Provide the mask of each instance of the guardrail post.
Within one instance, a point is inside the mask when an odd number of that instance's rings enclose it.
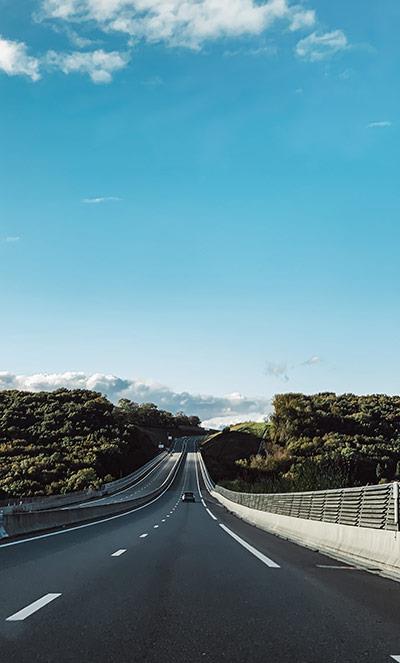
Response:
[[[394,523],[396,526],[397,530],[399,530],[399,486],[398,482],[394,482],[393,485],[393,489],[394,511]]]
[[[4,527],[4,514],[3,510],[0,510],[0,539],[4,537],[8,536],[6,531]]]

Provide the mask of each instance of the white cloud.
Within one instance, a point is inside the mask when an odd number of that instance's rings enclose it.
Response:
[[[296,48],[296,52],[297,56],[311,62],[321,61],[335,54],[348,48],[348,41],[346,36],[341,29],[321,34],[314,32],[297,43]]]
[[[203,421],[202,424],[205,428],[209,428],[222,430],[226,426],[230,425],[244,422],[243,415],[237,416],[228,416],[214,417]],[[265,420],[272,409],[272,406],[270,410],[251,414],[251,421],[260,422]]]
[[[346,68],[348,69],[346,69],[339,73],[338,78],[341,80],[348,80],[352,77],[353,73],[354,73],[352,69]]]
[[[313,10],[305,10],[301,8],[293,8],[293,10],[290,22],[289,28],[291,31],[295,31],[311,27],[315,24],[316,20],[316,12]]]
[[[40,64],[38,59],[27,54],[27,47],[25,43],[5,39],[0,36],[0,70],[11,76],[20,75],[26,75],[34,81],[40,80],[40,74],[39,70]]]
[[[142,81],[142,85],[149,88],[155,88],[160,87],[164,85],[164,83],[163,79],[159,76],[155,75],[155,76],[150,77],[145,80]]]
[[[117,202],[122,200],[121,198],[114,196],[109,196],[105,197],[102,197],[86,198],[82,200],[83,203],[88,204],[100,204],[110,202]]]
[[[281,379],[285,382],[289,380],[288,373],[288,367],[287,363],[278,363],[267,361],[265,367],[265,374],[276,378]]]
[[[222,54],[226,57],[251,56],[251,57],[266,56],[276,55],[278,51],[277,47],[273,44],[266,44],[251,48],[241,48],[233,50],[227,50]]]
[[[126,37],[127,52],[107,51],[102,49],[67,52],[49,51],[39,57],[29,57],[25,43],[0,39],[0,68],[10,75],[26,75],[36,82],[40,77],[40,70],[60,70],[66,74],[77,72],[89,75],[93,83],[110,83],[114,73],[126,67],[130,59],[129,51],[141,40],[150,43],[163,43],[171,47],[201,48],[205,42],[222,38],[234,38],[260,35],[277,24],[281,25],[283,31],[288,30],[292,32],[313,27],[317,21],[315,10],[305,8],[288,0],[38,0],[41,10],[34,16],[39,22],[46,20],[57,31],[65,32],[72,44],[81,50],[99,43],[99,33],[102,33],[100,43],[112,33],[120,33]],[[315,32],[298,42],[296,52],[298,56],[311,61],[320,60],[347,47],[347,38],[341,30],[320,34]],[[256,55],[276,53],[276,47],[267,45],[252,48],[226,51],[227,55],[237,54]]]
[[[144,380],[124,379],[117,376],[98,373],[90,375],[79,372],[69,372],[49,374],[19,375],[7,372],[0,372],[0,390],[9,389],[15,389],[31,391],[51,391],[58,388],[81,389],[88,389],[98,391],[106,395],[114,402],[121,398],[128,398],[137,402],[153,402],[161,408],[174,412],[183,411],[187,414],[197,415],[204,421],[219,419],[226,425],[231,422],[251,420],[259,420],[271,412],[271,400],[263,398],[249,398],[237,393],[230,394],[221,397],[209,395],[198,395],[187,392],[174,392],[166,386],[155,382]]]
[[[2,239],[2,241],[5,243],[16,243],[20,241],[20,237],[18,236],[7,236]]]
[[[80,34],[67,26],[65,28],[65,32],[72,45],[79,49],[86,48],[92,46],[96,43],[95,40],[89,38],[85,36]]]
[[[41,78],[41,69],[59,69],[66,74],[77,72],[88,74],[94,83],[111,83],[113,73],[125,67],[129,61],[129,54],[114,51],[108,52],[101,49],[85,52],[79,51],[68,53],[49,51],[43,57],[35,57],[28,55],[27,47],[25,43],[5,39],[0,36],[0,70],[10,76],[22,75],[27,76],[36,82]],[[82,45],[89,41],[72,32],[74,36]]]
[[[88,52],[82,52],[78,51],[69,53],[65,53],[50,51],[47,54],[45,60],[48,67],[59,69],[65,74],[76,73],[84,73],[88,74],[93,82],[102,84],[111,82],[113,73],[125,67],[129,61],[129,55],[113,51],[108,53],[102,49]]]
[[[315,11],[303,9],[301,5],[291,5],[288,0],[268,0],[264,3],[253,0],[42,0],[42,17],[79,22],[94,22],[103,32],[116,31],[128,34],[132,37],[153,42],[165,42],[170,45],[198,48],[207,40],[222,37],[259,34],[279,20],[288,21],[290,31],[313,26],[315,19]]]
[[[321,363],[321,361],[322,361],[320,357],[316,355],[314,355],[305,361],[300,365],[305,366],[313,366]]]
[[[370,122],[367,126],[367,128],[388,128],[392,126],[392,123],[393,122],[385,120],[387,121],[376,121]]]
[[[285,382],[289,382],[289,374],[299,368],[304,367],[312,367],[317,365],[321,363],[322,359],[317,355],[313,355],[306,360],[297,364],[289,364],[286,362],[275,362],[267,361],[265,365],[265,374],[272,377],[276,378]]]

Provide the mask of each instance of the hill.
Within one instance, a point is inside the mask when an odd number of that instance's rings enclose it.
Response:
[[[168,432],[179,434],[180,428],[198,430],[198,417],[188,417],[181,413],[175,416],[159,409],[153,404],[139,405],[125,399],[115,406],[97,391],[61,389],[53,392],[34,393],[14,390],[0,391],[0,497],[46,495],[98,487],[102,484],[130,473],[153,457],[157,453],[160,436],[166,442]]]
[[[227,481],[232,489],[257,492],[277,492],[311,490],[362,485],[389,481],[400,478],[400,397],[383,395],[357,396],[353,394],[338,395],[327,392],[313,395],[306,395],[298,393],[281,394],[274,397],[274,410],[265,432],[263,453],[247,455],[248,446],[236,447],[237,459],[233,463],[235,471],[230,467],[220,479]],[[236,430],[261,431],[258,424],[245,423],[230,428],[230,436]]]
[[[249,458],[258,452],[260,444],[260,438],[250,433],[237,430],[224,429],[226,430],[216,433],[207,437],[201,445],[201,451],[207,465],[207,469],[215,482],[235,479],[238,474],[237,460]]]

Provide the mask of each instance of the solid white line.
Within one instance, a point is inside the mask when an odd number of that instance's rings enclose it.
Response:
[[[217,519],[207,507],[205,507],[207,512],[211,517],[212,519],[216,521]]]
[[[145,533],[141,534],[139,538],[144,538],[148,536],[148,533]]]
[[[391,655],[391,658],[396,661],[400,663],[400,655]]]
[[[201,498],[201,502],[204,507],[207,508],[206,505],[205,500],[204,502],[203,498]]]
[[[223,524],[219,523],[220,527],[246,549],[255,556],[266,565],[271,568],[280,568],[280,566],[273,561],[255,548],[249,544],[240,537],[233,532]]]
[[[114,557],[118,557],[123,554],[128,550],[126,549],[120,549],[116,551],[110,556]]]
[[[49,593],[29,605],[16,613],[7,618],[6,621],[20,621],[25,619],[55,599],[61,596],[61,593]]]
[[[200,498],[204,505],[205,506],[204,502],[203,501],[202,495],[200,487],[198,472],[198,455],[197,457],[198,452],[196,452],[195,457],[195,471],[197,483],[198,491]]]
[[[170,483],[161,494],[149,502],[126,512],[105,518],[92,522],[68,528],[61,529],[57,531],[12,542],[1,544],[0,542],[0,550],[6,547],[13,546],[50,537],[93,526],[100,524],[119,518],[130,515],[135,512],[144,508],[146,508],[162,497],[170,487]],[[180,461],[178,460],[165,481],[167,481],[172,472]]]

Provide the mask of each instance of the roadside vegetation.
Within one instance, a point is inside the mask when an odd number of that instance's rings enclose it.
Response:
[[[104,483],[128,474],[152,458],[158,451],[154,429],[179,434],[181,428],[199,427],[198,417],[188,417],[182,413],[175,415],[159,409],[152,403],[140,405],[123,398],[116,407],[100,393],[86,390],[72,390],[62,389],[57,391],[35,393],[12,390],[0,392],[0,499],[15,496],[49,495],[99,487]],[[148,434],[145,427],[151,428],[152,432]]]
[[[301,491],[382,483],[400,478],[400,398],[383,395],[357,396],[352,394],[336,395],[332,393],[323,393],[309,396],[297,393],[279,394],[274,399],[274,411],[267,424],[245,423],[230,427],[203,444],[203,452],[213,478],[232,490],[251,492],[276,492]],[[242,435],[244,430],[248,436],[258,439],[259,447],[256,453],[250,451],[255,442],[249,438],[242,438],[242,448],[237,436]],[[225,451],[232,444],[232,454]],[[215,450],[219,443],[219,457]]]

